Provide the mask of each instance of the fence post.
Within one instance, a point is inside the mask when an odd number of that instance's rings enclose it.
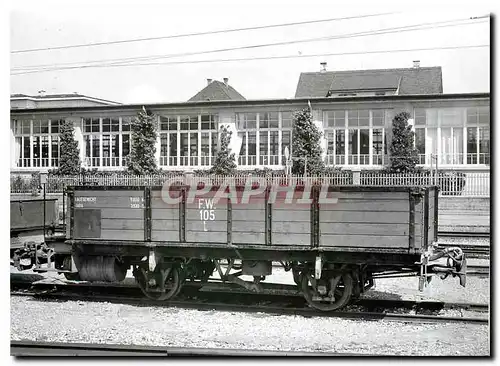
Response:
[[[353,177],[353,185],[361,185],[361,169],[359,168],[354,168],[352,169]]]

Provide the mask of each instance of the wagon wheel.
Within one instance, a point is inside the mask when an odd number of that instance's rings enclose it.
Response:
[[[145,269],[137,268],[134,272],[134,276],[141,290],[145,296],[151,299],[159,301],[165,301],[177,295],[181,288],[181,284],[182,280],[179,266],[175,266],[166,269],[149,273]],[[147,281],[150,281],[151,279],[155,279],[156,285],[150,286],[147,290],[146,285]],[[164,292],[159,291],[159,284],[163,276],[164,280]]]
[[[323,311],[332,311],[340,308],[344,306],[350,301],[353,288],[353,281],[352,276],[348,273],[337,274],[328,278],[321,277],[319,281],[315,279],[313,274],[308,271],[301,272],[301,281],[302,291],[306,300],[311,307]]]

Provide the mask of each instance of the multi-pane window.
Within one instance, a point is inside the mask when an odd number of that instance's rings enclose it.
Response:
[[[438,160],[439,164],[449,165],[466,164],[489,164],[489,107],[472,107],[468,108],[416,108],[414,112],[415,124],[415,146],[419,152],[419,164],[431,164],[431,158],[433,165]]]
[[[384,142],[385,110],[337,110],[335,111],[327,111],[325,114],[324,123],[325,133],[327,140],[327,155],[326,160],[327,164],[344,165],[366,165],[371,164],[382,165],[384,161],[384,155],[386,150]]]
[[[130,152],[131,146],[130,127],[133,117],[128,116],[126,117],[107,117],[99,118],[93,117],[83,118],[82,121],[84,160],[85,164],[90,167],[118,167],[126,165],[126,159]]]
[[[203,114],[202,115],[166,116],[160,116],[160,165],[165,166],[211,166],[216,153],[218,137],[217,130],[217,125],[218,115]]]
[[[46,168],[53,167],[57,167],[59,163],[59,126],[61,122],[59,119],[37,119],[33,120],[13,120],[13,127],[15,138],[15,152],[18,167],[34,167],[38,168],[42,167]]]
[[[238,135],[241,139],[241,144],[238,165],[266,165],[264,166],[285,164],[285,149],[288,145],[289,152],[291,155],[291,132],[293,121],[293,116],[291,111],[278,112],[276,111],[267,111],[269,112],[249,113],[241,113],[237,114],[237,121]]]
[[[477,107],[473,108],[467,108],[467,164],[490,164],[490,114],[489,107]]]

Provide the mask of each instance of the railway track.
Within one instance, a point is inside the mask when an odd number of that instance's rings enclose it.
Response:
[[[450,237],[457,238],[455,237],[472,238],[490,238],[490,233],[488,232],[466,232],[446,231],[438,231],[438,237]]]
[[[189,288],[175,300],[161,302],[145,299],[137,288],[124,287],[96,286],[65,286],[44,284],[33,289],[15,292],[11,292],[11,296],[27,296],[42,300],[66,301],[104,302],[142,306],[169,307],[179,307],[200,310],[234,311],[241,312],[262,312],[283,315],[297,315],[309,317],[332,317],[365,320],[384,320],[423,323],[435,323],[446,322],[483,324],[489,321],[484,317],[454,317],[438,315],[440,311],[450,309],[467,310],[485,313],[489,309],[488,305],[480,304],[447,303],[439,302],[420,302],[400,300],[360,299],[342,311],[322,312],[308,307],[302,296],[280,295],[276,290],[274,294],[256,294],[219,289],[219,291],[191,292]],[[288,288],[279,286],[283,291]]]
[[[123,356],[130,357],[169,357],[202,356],[232,356],[239,357],[243,356],[274,357],[281,357],[285,356],[298,357],[307,357],[312,356],[317,357],[346,356],[370,356],[369,354],[347,353],[317,352],[279,351],[243,349],[207,348],[184,348],[115,344],[68,343],[44,342],[37,342],[24,340],[20,341],[11,340],[11,356],[20,357],[63,356],[106,356],[119,357]]]
[[[438,247],[444,248],[455,247],[457,246],[461,248],[468,258],[486,258],[490,256],[490,245],[478,245],[459,243],[438,243]]]

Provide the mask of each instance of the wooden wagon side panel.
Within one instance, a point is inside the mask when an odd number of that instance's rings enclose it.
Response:
[[[117,190],[101,190],[94,189],[90,190],[75,190],[74,195],[72,199],[74,207],[73,216],[73,238],[78,239],[128,240],[145,240],[144,219],[145,211],[144,196],[144,192],[140,190],[129,190],[125,189]]]
[[[365,248],[380,249],[400,249],[405,250],[409,249],[410,219],[410,203],[408,191],[363,191],[359,192],[353,191],[342,191],[332,195],[337,199],[337,203],[321,204],[319,215],[320,247],[346,247]]]

